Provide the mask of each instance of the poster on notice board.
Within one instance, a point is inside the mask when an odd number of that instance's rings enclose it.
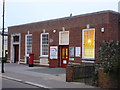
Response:
[[[58,46],[50,46],[50,59],[57,59],[58,57]]]
[[[80,54],[81,48],[79,47],[75,47],[75,55],[76,57],[80,57],[80,56],[81,52]]]

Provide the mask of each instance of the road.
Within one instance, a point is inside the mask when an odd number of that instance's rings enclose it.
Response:
[[[38,87],[30,85],[23,83],[15,81],[8,79],[2,78],[2,88],[38,88]]]
[[[33,88],[33,90],[39,89],[42,90],[40,89],[44,90],[48,90],[46,89],[35,86],[23,83],[12,80],[4,78],[2,78],[2,86],[3,90],[6,88],[29,88]],[[31,90],[32,89],[30,89],[30,90]]]

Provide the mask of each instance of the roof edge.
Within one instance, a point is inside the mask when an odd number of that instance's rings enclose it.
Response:
[[[46,22],[50,22],[60,20],[72,18],[78,17],[91,15],[96,14],[108,13],[119,14],[120,14],[120,13],[112,10],[103,10],[105,11],[100,11],[89,13],[78,15],[70,17],[69,15],[69,17],[65,17],[54,19],[42,21],[35,22],[23,24],[19,25],[10,26],[7,28],[16,27],[23,26],[33,24]]]

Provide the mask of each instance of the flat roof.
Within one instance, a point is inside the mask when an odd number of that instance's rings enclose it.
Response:
[[[120,14],[120,13],[115,11],[109,10],[103,10],[105,11],[100,11],[96,12],[83,14],[74,16],[65,17],[54,19],[42,21],[29,23],[25,24],[16,25],[12,26],[8,26],[11,27],[13,27],[22,26],[34,24],[46,22],[50,22],[60,20],[73,18],[86,16],[98,14],[108,13],[119,14]]]

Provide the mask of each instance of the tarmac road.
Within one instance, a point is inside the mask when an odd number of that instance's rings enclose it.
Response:
[[[38,87],[30,85],[23,83],[12,80],[7,79],[3,78],[2,79],[2,88],[38,88]]]
[[[35,89],[40,90],[49,90],[44,88],[43,88],[31,85],[25,83],[19,82],[12,80],[4,78],[2,78],[2,90],[10,88],[8,89],[12,90],[13,87],[15,89],[16,87],[16,90],[19,89],[23,89],[24,90],[23,88],[27,88],[25,90],[26,90],[31,89],[29,90],[33,89],[31,90],[37,90]],[[1,80],[1,76],[0,78]]]

